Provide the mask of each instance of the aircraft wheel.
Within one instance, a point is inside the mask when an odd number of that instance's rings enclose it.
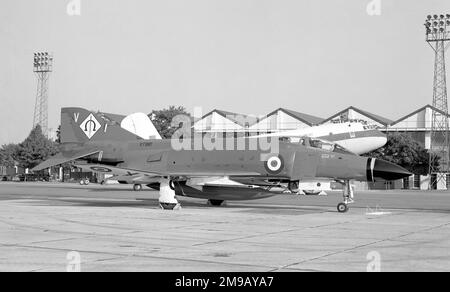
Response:
[[[133,190],[136,191],[141,191],[142,189],[142,185],[140,184],[136,184],[133,186]]]
[[[84,180],[80,180],[79,184],[82,185],[86,184],[85,183],[85,181]]]
[[[322,191],[307,190],[303,190],[303,192],[307,195],[316,196],[320,194],[321,192]]]
[[[210,199],[209,201],[208,199],[208,203],[213,206],[217,206],[217,207],[222,205],[225,202],[222,200],[214,200]]]
[[[344,203],[340,203],[337,205],[337,209],[339,213],[346,213],[349,209],[348,205]]]
[[[299,182],[297,181],[292,181],[288,183],[288,189],[293,192],[295,193],[299,192]]]
[[[90,183],[90,182],[87,178],[84,182],[85,185],[89,185]]]
[[[160,208],[164,210],[179,210],[181,209],[181,205],[178,203],[161,203],[160,201]]]

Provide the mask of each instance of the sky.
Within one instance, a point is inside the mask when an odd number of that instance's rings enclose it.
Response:
[[[93,110],[124,114],[139,112],[147,113],[173,105],[186,107],[191,113],[195,107],[201,107],[204,113],[214,109],[257,115],[264,115],[281,107],[322,117],[327,117],[349,106],[354,106],[391,119],[396,119],[432,101],[433,66],[434,54],[425,41],[423,24],[426,16],[433,13],[450,13],[450,0],[413,1],[400,0],[45,0],[0,0],[0,55],[3,56],[0,67],[0,144],[22,142],[32,129],[37,82],[32,69],[33,52],[48,51],[54,53],[54,70],[50,78],[49,109],[49,127],[54,129],[59,126],[60,107],[78,106]],[[69,15],[66,7],[74,2],[81,2],[80,15]],[[368,15],[367,6],[374,1],[380,4],[379,15]]]

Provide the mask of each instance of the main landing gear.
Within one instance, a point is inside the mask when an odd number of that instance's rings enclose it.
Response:
[[[160,182],[159,198],[159,202],[161,209],[166,210],[177,210],[181,209],[181,205],[178,202],[176,198],[175,189],[175,185],[173,181],[167,178],[163,178]]]
[[[337,205],[337,209],[339,213],[345,213],[349,210],[349,206],[347,205],[354,203],[354,194],[353,189],[351,185],[349,180],[346,180],[346,181],[342,183],[344,185],[343,192],[344,201],[340,203]]]
[[[295,194],[298,194],[300,192],[299,185],[299,181],[290,181],[288,184],[288,190]]]
[[[168,178],[163,178],[159,181],[159,185],[155,186],[149,184],[148,186],[159,190],[159,204],[161,209],[166,210],[177,210],[182,209],[176,198],[175,189],[175,182]],[[134,184],[133,190],[137,192],[141,191],[143,188],[142,184]]]
[[[224,200],[220,200],[210,199],[208,201],[208,205],[215,206],[215,207],[219,207],[223,205],[224,204]]]

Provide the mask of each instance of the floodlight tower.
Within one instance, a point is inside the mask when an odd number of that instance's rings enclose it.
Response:
[[[53,62],[53,57],[51,53],[45,52],[34,53],[34,61],[33,65],[34,71],[37,77],[37,91],[35,107],[34,113],[33,128],[39,124],[42,129],[42,133],[46,136],[48,136],[48,84],[50,72],[52,72]]]
[[[430,182],[430,188],[435,189],[440,180],[444,180],[446,175],[450,172],[450,159],[449,126],[445,64],[445,52],[449,45],[450,37],[450,14],[442,15],[428,15],[425,23],[426,31],[426,40],[435,53],[434,75],[433,98],[433,105],[438,111],[433,110],[431,132],[431,141],[429,167],[429,171],[430,175],[436,175],[436,180]]]

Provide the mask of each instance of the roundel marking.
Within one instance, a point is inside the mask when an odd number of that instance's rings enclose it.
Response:
[[[281,155],[277,156],[273,156],[268,159],[264,164],[266,171],[270,174],[278,174],[282,171],[284,167],[284,163],[283,159]]]
[[[113,170],[103,167],[90,167],[91,170],[99,172],[104,172],[108,173],[112,171]]]

